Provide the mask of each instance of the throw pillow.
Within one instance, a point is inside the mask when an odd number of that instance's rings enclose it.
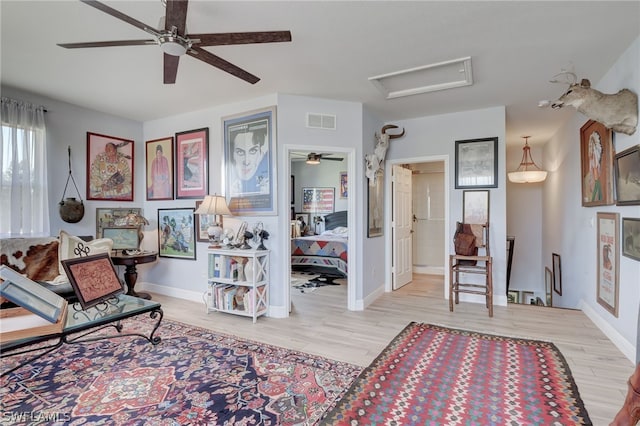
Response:
[[[109,238],[105,238],[95,239],[87,242],[62,230],[61,229],[59,236],[59,249],[58,253],[59,265],[59,271],[60,275],[67,276],[61,262],[63,260],[70,259],[103,253],[107,253],[110,254],[113,246],[113,240]]]

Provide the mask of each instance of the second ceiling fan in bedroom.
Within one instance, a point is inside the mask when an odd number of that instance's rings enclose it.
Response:
[[[152,35],[154,39],[69,43],[61,43],[57,46],[71,49],[78,48],[151,45],[159,45],[164,53],[164,84],[175,84],[180,56],[185,54],[202,61],[250,83],[255,84],[260,80],[258,77],[202,48],[206,46],[234,45],[263,43],[286,42],[291,41],[291,31],[274,31],[190,34],[186,34],[186,20],[188,4],[188,0],[161,0],[166,6],[166,12],[164,28],[156,29],[98,1],[92,0],[79,0],[84,3],[136,27]]]
[[[339,161],[343,161],[343,158],[326,157],[327,155],[331,155],[332,154],[314,153],[312,152],[307,155],[306,164],[317,165],[315,164],[320,164],[321,159],[324,160]]]

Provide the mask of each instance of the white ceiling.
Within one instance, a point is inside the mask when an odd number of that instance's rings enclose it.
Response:
[[[370,1],[292,2],[190,1],[187,17],[188,33],[291,30],[292,43],[207,47],[209,51],[262,78],[254,86],[189,56],[181,56],[176,85],[162,85],[163,56],[158,46],[142,46],[63,50],[57,43],[151,38],[147,33],[78,1],[1,1],[1,83],[96,110],[141,121],[151,120],[278,92],[360,102],[386,123],[402,119],[503,105],[507,111],[507,144],[522,144],[521,135],[531,135],[530,144],[545,143],[573,111],[537,107],[539,99],[555,100],[567,86],[548,83],[555,74],[573,67],[579,79],[588,77],[594,85],[640,34],[640,2],[582,1],[498,2]],[[468,56],[472,58],[474,85],[388,100],[368,81],[368,77]],[[155,29],[164,10],[160,0],[104,2]]]

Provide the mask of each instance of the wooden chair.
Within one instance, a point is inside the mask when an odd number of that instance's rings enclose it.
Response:
[[[489,224],[466,224],[458,223],[456,235],[456,252],[462,239],[459,234],[466,234],[467,239],[471,232],[475,238],[473,243],[477,249],[474,254],[456,254],[450,255],[450,272],[449,305],[450,311],[453,312],[455,298],[455,304],[459,304],[459,293],[463,293],[484,295],[486,299],[486,306],[489,311],[489,317],[493,317],[493,293],[492,270],[492,257],[490,256],[489,241]],[[467,280],[472,277],[465,274],[478,275],[482,275],[484,283],[477,280],[469,282]],[[461,282],[461,278],[466,281]]]

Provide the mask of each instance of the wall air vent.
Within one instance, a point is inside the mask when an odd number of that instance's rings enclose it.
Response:
[[[306,118],[306,126],[310,128],[326,129],[331,130],[336,130],[336,116],[334,115],[314,113],[307,113]]]
[[[473,84],[471,61],[471,57],[466,57],[413,68],[394,72],[369,78],[370,81],[389,99],[471,85]]]

